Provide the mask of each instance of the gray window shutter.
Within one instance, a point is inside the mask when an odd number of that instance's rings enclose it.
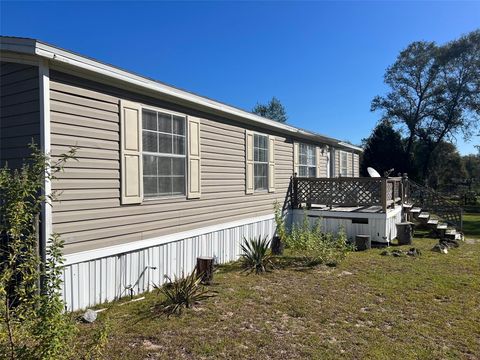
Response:
[[[269,143],[268,150],[269,155],[268,170],[268,191],[271,192],[275,192],[275,136],[268,135],[268,145]]]
[[[299,144],[298,142],[294,142],[293,147],[293,156],[294,170],[293,168],[294,174],[299,175]]]
[[[200,137],[200,119],[193,117],[188,117],[188,184],[187,195],[188,199],[197,199],[201,197],[201,160]]]
[[[254,136],[253,131],[245,130],[245,154],[246,164],[245,168],[246,170],[246,194],[254,194]]]
[[[142,202],[143,195],[142,166],[142,113],[140,104],[127,101],[121,99],[120,104],[121,139],[121,204],[138,204]]]

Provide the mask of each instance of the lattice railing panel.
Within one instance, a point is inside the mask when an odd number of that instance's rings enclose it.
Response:
[[[297,202],[301,203],[344,206],[366,206],[381,205],[381,179],[369,178],[338,178],[334,179],[322,178],[295,178],[297,187],[296,190]]]

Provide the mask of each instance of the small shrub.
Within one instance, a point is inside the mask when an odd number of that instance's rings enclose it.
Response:
[[[31,146],[32,156],[25,161],[20,169],[11,169],[6,165],[0,169],[0,307],[0,353],[11,359],[70,359],[76,328],[70,317],[64,313],[64,304],[61,297],[61,275],[63,270],[62,241],[56,233],[48,240],[45,262],[38,255],[38,241],[37,232],[42,205],[49,206],[55,195],[43,196],[45,180],[54,180],[58,172],[62,171],[66,161],[75,157],[75,149],[71,149],[68,153],[61,155],[58,160],[52,161],[49,156],[44,154],[32,142]]]
[[[319,264],[324,264],[334,266],[344,259],[347,252],[352,251],[353,247],[348,244],[346,234],[342,227],[337,234],[322,232],[320,220],[317,220],[312,227],[305,213],[302,223],[293,225],[290,233],[286,229],[285,224],[279,208],[276,203],[275,210],[275,217],[278,234],[283,234],[282,240],[287,248],[291,250],[293,254],[303,257],[309,266],[313,266]]]
[[[275,201],[274,206],[274,211],[276,227],[276,233],[278,237],[279,237],[281,241],[284,241],[288,235],[288,233],[286,227],[282,210],[278,201]]]
[[[270,251],[270,240],[266,239],[268,237],[262,238],[259,236],[258,238],[254,238],[247,240],[245,237],[243,243],[241,247],[243,252],[241,256],[241,262],[245,272],[251,273],[254,272],[257,274],[260,274],[265,272],[272,268],[273,268],[272,259],[272,255]]]
[[[105,318],[101,322],[95,331],[91,342],[85,346],[86,352],[83,356],[82,360],[87,360],[104,359],[105,355],[104,353],[105,349],[108,344],[109,338],[111,331],[111,322],[108,311],[104,312]]]
[[[173,281],[170,277],[166,276],[168,283],[163,286],[154,286],[160,294],[165,295],[165,300],[159,305],[162,312],[168,315],[180,315],[185,308],[191,308],[194,304],[216,295],[201,285],[202,279],[202,274],[198,274],[195,270],[192,273],[186,276],[182,273],[181,277],[175,277]]]

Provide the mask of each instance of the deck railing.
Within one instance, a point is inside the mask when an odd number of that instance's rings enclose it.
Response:
[[[297,209],[301,204],[305,204],[309,207],[313,204],[329,206],[359,207],[380,206],[382,211],[386,212],[388,208],[402,203],[406,196],[405,178],[400,177],[378,178],[361,177],[319,178],[294,177],[292,179],[292,206]]]
[[[463,210],[459,205],[452,202],[433,190],[417,183],[409,179],[408,186],[409,202],[415,203],[418,206],[424,210],[436,215],[445,222],[459,230],[463,230]]]

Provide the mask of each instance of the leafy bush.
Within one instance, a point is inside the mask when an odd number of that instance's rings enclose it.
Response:
[[[180,315],[185,308],[191,308],[194,304],[216,295],[212,292],[211,292],[202,285],[202,274],[198,274],[195,270],[192,273],[186,276],[182,273],[181,277],[175,277],[173,281],[170,277],[166,276],[168,283],[162,286],[153,285],[159,293],[165,296],[165,298],[160,305],[162,312],[168,315]]]
[[[262,238],[259,236],[258,238],[254,238],[247,240],[245,237],[243,243],[241,246],[243,254],[241,256],[241,263],[244,270],[250,273],[254,272],[258,274],[264,273],[273,267],[272,260],[272,255],[270,251],[270,240],[267,239],[267,237]]]
[[[277,233],[282,233],[283,237],[281,239],[284,243],[286,247],[292,251],[294,255],[298,255],[302,257],[307,261],[308,265],[325,264],[334,266],[344,259],[347,252],[352,251],[353,247],[348,244],[346,234],[342,227],[337,234],[322,232],[320,220],[317,220],[312,227],[305,213],[301,224],[294,224],[290,232],[287,232],[283,218],[279,212],[280,210],[278,206],[275,207],[275,217],[277,228]]]
[[[57,359],[68,358],[69,341],[73,339],[75,328],[70,318],[63,313],[64,305],[60,296],[61,284],[60,278],[62,271],[62,251],[63,243],[56,233],[48,241],[45,263],[39,256],[37,235],[42,205],[52,199],[42,194],[45,181],[54,179],[57,172],[62,170],[66,161],[74,156],[75,149],[62,156],[55,162],[50,161],[49,157],[43,154],[32,144],[32,156],[20,169],[12,170],[6,166],[0,170],[0,186],[2,200],[0,206],[0,235],[1,239],[0,254],[0,300],[2,304],[0,312],[0,352],[4,352],[11,359]]]
[[[76,327],[73,318],[64,312],[65,306],[61,297],[61,277],[63,270],[63,258],[62,254],[63,242],[57,234],[53,234],[47,243],[45,259],[40,259],[38,237],[39,222],[42,206],[49,206],[55,195],[43,195],[45,181],[55,180],[55,174],[63,170],[66,161],[75,157],[75,148],[53,161],[33,144],[31,144],[32,156],[18,169],[12,170],[6,166],[0,170],[0,354],[9,359],[61,359],[82,358],[85,350],[91,353],[90,360],[97,351],[90,352],[88,348],[76,349],[75,344]]]

